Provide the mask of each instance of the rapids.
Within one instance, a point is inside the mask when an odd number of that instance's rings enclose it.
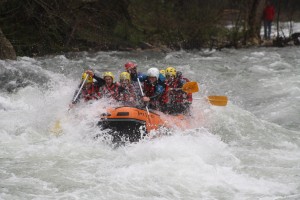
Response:
[[[288,200],[300,199],[300,49],[293,47],[285,48],[255,48],[239,50],[205,51],[184,51],[167,53],[149,52],[104,52],[90,53],[84,52],[35,58],[19,57],[17,61],[0,61],[0,199],[152,199],[218,199],[231,200],[235,199]],[[187,130],[173,129],[172,135],[128,145],[114,149],[107,140],[93,140],[93,136],[102,132],[96,126],[99,114],[106,110],[107,104],[103,99],[86,105],[82,104],[68,112],[68,106],[79,83],[83,70],[90,68],[100,75],[105,71],[113,71],[117,80],[126,61],[135,61],[139,65],[138,70],[144,72],[150,67],[165,68],[170,65],[175,67],[191,80],[199,82],[200,92],[193,96],[204,100],[194,100],[192,126]],[[227,95],[230,103],[225,107],[210,106],[204,99],[210,95]],[[57,137],[50,131],[57,120],[61,122],[63,133]]]

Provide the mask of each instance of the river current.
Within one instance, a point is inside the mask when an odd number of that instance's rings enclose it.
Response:
[[[243,199],[280,200],[295,200],[300,198],[300,49],[293,47],[285,48],[255,48],[239,50],[227,49],[220,51],[183,51],[167,53],[153,52],[104,52],[90,53],[84,52],[35,58],[18,57],[17,61],[0,61],[0,199],[140,199],[159,200],[172,199],[239,200]],[[138,62],[138,70],[144,72],[151,67],[165,68],[173,65],[186,77],[199,83],[200,91],[192,96],[200,100],[194,100],[192,107],[191,127],[184,130],[174,128],[171,135],[114,148],[105,140],[94,140],[93,136],[102,132],[96,125],[98,118],[108,105],[103,99],[86,105],[80,105],[68,112],[68,106],[81,79],[81,73],[86,69],[92,69],[99,75],[106,71],[112,71],[117,79],[127,61]],[[213,106],[206,102],[205,97],[211,95],[226,95],[229,100],[228,105],[224,107]],[[50,132],[58,119],[61,123],[62,133],[58,136]]]

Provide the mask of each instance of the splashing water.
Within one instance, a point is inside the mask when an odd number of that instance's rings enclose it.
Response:
[[[0,94],[0,147],[0,199],[7,199],[231,199],[290,199],[300,199],[300,166],[299,135],[300,123],[299,119],[300,109],[300,50],[296,48],[260,48],[256,49],[215,51],[209,54],[200,51],[190,52],[181,51],[166,54],[155,52],[113,52],[83,53],[35,58],[20,57],[17,61],[0,61]],[[200,92],[193,95],[204,100],[193,100],[193,116],[190,127],[184,130],[175,128],[171,135],[151,140],[147,139],[115,149],[106,140],[94,140],[92,137],[102,132],[97,126],[98,117],[109,105],[103,100],[85,105],[81,104],[68,112],[68,106],[77,87],[82,73],[85,69],[92,68],[99,76],[105,71],[111,71],[118,75],[123,71],[123,64],[130,60],[137,62],[139,71],[145,72],[149,67],[165,68],[170,65],[175,67],[191,80],[199,82]],[[227,95],[230,103],[225,107],[215,107],[208,104],[204,98],[210,95]],[[61,136],[55,136],[50,130],[58,119],[61,124],[62,132]]]

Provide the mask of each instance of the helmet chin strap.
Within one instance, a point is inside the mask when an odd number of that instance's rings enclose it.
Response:
[[[171,78],[167,80],[168,85],[169,85],[174,82],[176,78],[172,76]]]
[[[126,87],[128,86],[127,82],[123,82],[122,84],[121,82],[121,86],[125,88]]]
[[[153,86],[155,86],[157,82],[157,80],[153,82],[151,82],[152,87]]]
[[[129,74],[131,75],[131,79],[134,79],[138,77],[137,73],[131,73],[133,74]]]

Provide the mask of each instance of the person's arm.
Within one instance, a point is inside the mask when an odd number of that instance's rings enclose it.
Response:
[[[151,100],[155,99],[155,100],[159,98],[163,93],[164,91],[164,87],[158,84],[157,83],[155,90],[156,90],[154,95],[148,98]]]
[[[185,78],[181,78],[180,80],[179,78],[179,83],[178,88],[182,88],[185,83],[189,82],[189,80]]]
[[[80,102],[81,97],[81,93],[80,93],[75,101],[74,100],[74,99],[77,94],[79,90],[80,89],[77,89],[74,94],[71,102],[69,105],[70,109],[71,108],[76,104]]]
[[[139,78],[140,82],[143,82],[147,80],[147,75],[140,73],[138,73],[138,80]]]
[[[93,78],[98,82],[96,83],[98,87],[103,87],[101,86],[105,85],[105,80],[103,78],[99,77],[94,74]]]
[[[100,77],[98,77],[98,76],[94,74],[92,70],[86,70],[85,73],[86,73],[97,81],[95,84],[100,88],[101,86],[105,85],[105,80]]]

